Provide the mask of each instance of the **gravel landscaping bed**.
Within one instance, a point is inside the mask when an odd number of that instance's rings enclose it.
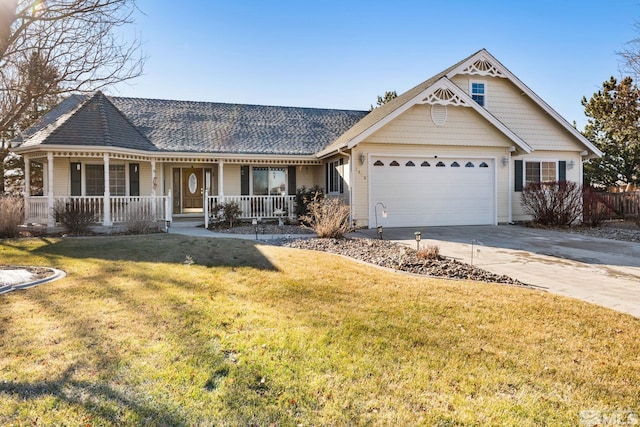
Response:
[[[612,225],[610,226],[606,226],[595,228],[587,228],[583,227],[577,228],[572,228],[565,230],[571,233],[587,235],[594,237],[602,238],[640,243],[640,231],[637,227],[633,228],[623,228]]]
[[[439,256],[434,259],[419,259],[415,250],[395,243],[383,240],[355,238],[335,239],[324,239],[312,238],[287,241],[283,241],[282,245],[288,247],[321,251],[338,254],[384,267],[411,273],[425,275],[455,279],[465,279],[485,282],[498,283],[522,286],[528,285],[507,276],[495,274],[459,261]]]

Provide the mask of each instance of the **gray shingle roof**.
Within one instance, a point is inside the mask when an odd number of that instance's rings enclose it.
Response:
[[[112,97],[112,101],[159,150],[181,152],[311,155],[323,149],[367,114],[367,111],[340,110],[235,104]]]
[[[323,149],[366,115],[368,111],[341,110],[217,103],[114,97],[108,97],[99,92],[90,97],[85,95],[72,95],[52,110],[22,135],[23,148],[41,145],[108,146],[152,151],[284,155],[312,155]]]
[[[157,151],[156,147],[130,123],[126,117],[99,91],[90,97],[74,95],[64,101],[45,116],[31,129],[26,132],[27,137],[21,147],[28,147],[37,145],[90,146],[105,146],[152,151]]]

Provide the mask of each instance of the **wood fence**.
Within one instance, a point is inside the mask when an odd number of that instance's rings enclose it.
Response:
[[[606,192],[589,192],[585,193],[584,206],[584,212],[585,218],[597,217],[603,220],[633,218],[638,218],[640,215],[640,190],[633,192],[612,193]]]

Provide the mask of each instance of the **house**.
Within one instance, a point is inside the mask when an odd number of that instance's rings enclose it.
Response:
[[[520,193],[527,182],[558,180],[582,181],[582,160],[603,154],[484,48],[371,112],[108,97],[99,92],[90,96],[72,95],[25,132],[15,152],[25,156],[27,169],[32,162],[40,162],[44,170],[44,195],[31,195],[27,184],[25,194],[27,222],[56,223],[51,208],[60,200],[94,209],[98,221],[107,227],[128,220],[134,207],[143,208],[157,218],[169,221],[182,216],[206,217],[216,203],[234,201],[239,204],[245,218],[268,218],[293,211],[295,189],[304,186],[321,185],[329,195],[342,197],[351,205],[352,219],[360,226],[422,226],[496,224],[528,219],[520,205]]]

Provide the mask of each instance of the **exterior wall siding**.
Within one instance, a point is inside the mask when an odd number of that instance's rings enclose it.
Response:
[[[224,164],[223,169],[223,183],[224,195],[241,195],[241,165],[237,164]],[[217,168],[214,172],[217,176]]]
[[[317,185],[321,185],[321,182],[318,182],[315,177],[316,175],[316,169],[321,169],[321,166],[297,166],[296,169],[296,189],[297,189],[303,186],[308,187],[306,188],[312,187],[317,184]]]
[[[70,160],[65,158],[60,158],[54,157],[54,184],[53,182],[54,197],[67,196],[71,193],[70,162]],[[42,162],[47,165],[46,159]],[[46,195],[46,188],[45,191],[45,196]]]
[[[414,144],[468,146],[494,146],[498,145],[511,146],[515,144],[508,139],[471,108],[448,106],[446,123],[442,126],[436,126],[431,117],[431,105],[416,105],[411,108],[368,138],[366,142],[375,143]]]
[[[568,131],[559,124],[531,99],[527,96],[521,93],[520,89],[507,79],[495,77],[484,77],[464,75],[457,75],[452,78],[453,82],[468,94],[470,80],[487,82],[487,98],[486,109],[530,145],[535,150],[545,150],[560,151],[575,150],[580,151],[584,149]]]

